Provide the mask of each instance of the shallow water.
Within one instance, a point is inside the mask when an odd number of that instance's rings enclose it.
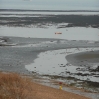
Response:
[[[90,75],[92,73],[90,72],[87,70],[86,71],[87,66],[81,67],[83,66],[73,66],[72,64],[68,63],[68,61],[64,58],[68,55],[71,54],[78,53],[86,51],[86,48],[79,48],[79,50],[76,48],[72,48],[70,49],[66,49],[56,50],[43,52],[39,54],[37,59],[34,60],[34,63],[27,65],[24,67],[30,71],[36,72],[40,74],[41,75],[55,75],[60,76],[67,77],[69,76],[74,77],[81,80],[85,80],[90,79],[90,81],[97,82],[99,82],[99,78],[92,75]],[[84,74],[88,73],[89,75],[87,76],[76,75],[76,73],[80,73]],[[93,48],[87,48],[87,51],[91,51],[92,49]],[[97,63],[96,64],[90,65],[90,66],[94,67]],[[98,50],[99,48],[94,48],[93,50]],[[77,68],[81,69],[81,71],[78,71]],[[99,74],[99,73],[96,73],[96,75]],[[68,72],[70,73],[65,73]]]
[[[47,28],[39,28],[33,27],[31,26],[30,28],[26,27],[14,27],[0,26],[0,36],[9,36],[20,37],[24,37],[39,38],[57,38],[61,39],[74,40],[95,40],[95,41],[99,40],[99,29],[95,28],[90,28],[92,27],[87,28],[83,27],[79,27],[63,28],[57,28],[57,26],[53,25],[55,26],[50,26]],[[55,34],[55,32],[62,32],[62,34]]]

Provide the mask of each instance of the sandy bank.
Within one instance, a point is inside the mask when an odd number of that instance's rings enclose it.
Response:
[[[51,88],[51,87],[44,86],[37,83],[35,83],[33,82],[33,78],[31,79],[30,77],[30,79],[27,77],[23,75],[24,76],[14,73],[9,73],[5,72],[7,73],[2,72],[2,74],[0,71],[0,99],[14,99],[18,98],[23,99],[89,99],[89,98],[75,94],[68,92],[63,91],[63,90]]]
[[[72,93],[57,89],[52,88],[47,86],[39,85],[41,84],[35,83],[33,81],[33,85],[34,91],[36,94],[35,95],[35,99],[91,99],[83,96],[82,96]]]

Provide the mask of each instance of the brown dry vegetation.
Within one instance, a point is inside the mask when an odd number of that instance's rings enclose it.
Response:
[[[52,88],[50,87],[45,86],[32,82],[32,80],[28,78],[20,76],[20,75],[13,73],[7,73],[9,74],[5,73],[7,74],[3,73],[0,73],[0,99],[88,99],[90,98],[86,98],[86,97],[75,94],[61,90]]]
[[[6,74],[4,73],[0,73],[0,99],[32,99],[33,94],[32,90],[33,92],[32,86],[31,88],[31,83],[29,79],[23,78],[17,74],[13,73]]]

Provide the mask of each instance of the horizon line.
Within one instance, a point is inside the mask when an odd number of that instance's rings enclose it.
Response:
[[[33,11],[42,12],[40,11],[44,12],[48,12],[46,11],[53,12],[99,12],[99,10],[38,10],[34,9],[36,10],[23,9],[0,9],[0,11]]]

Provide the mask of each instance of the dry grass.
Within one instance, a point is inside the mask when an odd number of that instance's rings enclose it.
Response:
[[[42,85],[41,85],[37,83],[32,82],[31,79],[27,78],[17,74],[13,73],[1,73],[0,71],[0,99],[89,99],[89,98],[75,94],[68,92],[62,90],[56,89]]]
[[[31,85],[32,82],[28,79],[27,78],[23,78],[17,74],[13,73],[6,74],[4,73],[0,73],[0,99],[33,99],[33,92],[34,94],[33,89]]]

